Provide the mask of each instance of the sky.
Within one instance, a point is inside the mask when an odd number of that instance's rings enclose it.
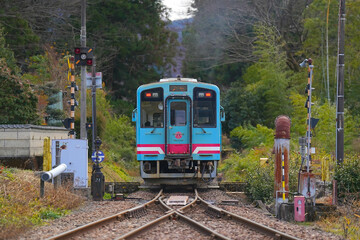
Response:
[[[170,20],[174,20],[187,18],[191,17],[187,14],[188,7],[189,8],[192,1],[193,0],[162,0],[163,4],[167,7],[171,9],[170,12]]]

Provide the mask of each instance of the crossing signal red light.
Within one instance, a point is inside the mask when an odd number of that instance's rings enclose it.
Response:
[[[74,52],[76,53],[74,54],[80,54],[81,53],[81,49],[79,48],[75,48]]]
[[[74,47],[75,59],[75,65],[86,66],[92,66],[93,64],[93,50],[92,48],[84,47],[76,47],[75,49]]]

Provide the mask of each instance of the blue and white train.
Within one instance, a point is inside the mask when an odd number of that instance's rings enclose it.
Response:
[[[221,122],[225,120],[225,114],[223,109],[220,105],[220,92],[218,87],[211,84],[199,82],[195,79],[185,78],[162,79],[158,82],[140,86],[137,91],[137,108],[133,111],[132,119],[136,124],[137,159],[140,163],[141,176],[147,185],[195,185],[202,182],[209,182],[216,177],[218,164],[221,153]]]

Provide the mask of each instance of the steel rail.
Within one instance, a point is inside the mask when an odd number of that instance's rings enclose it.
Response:
[[[204,204],[210,209],[215,212],[219,213],[221,216],[236,220],[250,228],[256,231],[277,239],[296,240],[302,240],[286,233],[281,232],[277,230],[258,223],[249,219],[243,217],[230,212],[225,210],[221,208],[216,207],[208,203],[201,198],[198,194],[197,190],[195,189],[196,194],[199,200],[203,204]]]
[[[195,227],[201,231],[215,239],[230,240],[230,238],[218,233],[215,231],[205,226],[186,216],[185,216],[179,212],[180,209],[184,209],[186,207],[183,207],[179,209],[174,209],[170,207],[163,202],[162,197],[160,197],[159,200],[160,203],[164,208],[168,210],[168,213],[138,228],[115,239],[116,240],[121,240],[130,239],[135,237],[149,230],[156,225],[161,223],[165,220],[167,219],[176,218],[181,220],[185,222],[191,226]],[[197,202],[197,198],[194,198],[196,199],[186,206],[187,207],[190,205],[194,204]]]
[[[175,213],[175,211],[172,211],[162,216],[136,229],[135,229],[132,231],[120,236],[119,238],[115,238],[114,240],[118,240],[129,239],[134,237],[148,230],[152,227],[162,222],[167,219],[172,217]]]
[[[160,204],[171,211],[181,220],[192,226],[193,226],[205,233],[209,235],[213,238],[218,239],[230,240],[231,239],[221,234],[190,218],[182,214],[182,211],[187,208],[192,207],[198,200],[198,196],[197,194],[195,198],[192,202],[185,206],[181,208],[177,209],[173,209],[166,205],[162,200],[162,198],[159,198],[159,200]]]
[[[176,215],[182,220],[193,226],[194,226],[200,230],[208,234],[213,238],[216,239],[231,240],[231,238],[229,238],[209,228],[202,224],[201,224],[194,220],[176,211]]]
[[[138,211],[145,208],[156,201],[160,198],[163,192],[162,188],[158,194],[157,194],[155,198],[139,206],[137,206],[133,208],[125,210],[121,212],[108,217],[103,218],[98,220],[84,225],[59,234],[46,239],[47,240],[54,240],[67,239],[74,236],[78,235],[82,233],[87,232],[95,228],[109,223],[117,220],[128,215],[131,215],[132,212],[137,211]]]

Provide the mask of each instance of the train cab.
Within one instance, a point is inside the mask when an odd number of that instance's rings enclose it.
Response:
[[[158,82],[140,86],[137,91],[137,107],[133,112],[132,120],[136,122],[137,161],[140,161],[140,173],[146,184],[176,184],[195,184],[199,182],[211,182],[216,176],[216,172],[221,150],[221,123],[225,118],[224,112],[220,104],[220,92],[217,86],[205,83],[200,83],[193,79],[169,78],[171,79],[162,79]]]

